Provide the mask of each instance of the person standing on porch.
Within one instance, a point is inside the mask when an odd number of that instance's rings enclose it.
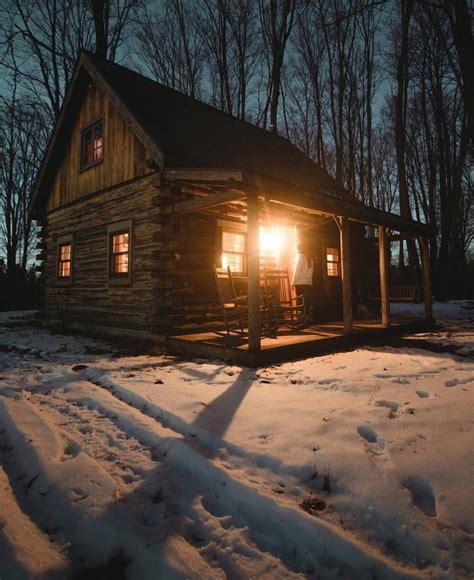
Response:
[[[297,295],[303,295],[310,320],[314,320],[313,289],[313,280],[314,262],[312,257],[304,244],[297,244],[298,256],[293,276],[293,285]]]

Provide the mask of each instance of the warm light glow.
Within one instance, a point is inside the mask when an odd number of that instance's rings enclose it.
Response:
[[[129,270],[129,232],[124,232],[122,233],[118,233],[112,236],[112,270],[114,274],[128,274]]]
[[[222,233],[222,245],[221,266],[225,269],[230,268],[231,271],[238,274],[243,274],[245,267],[245,254],[246,238],[245,233],[231,230],[224,230]]]
[[[327,260],[327,275],[330,277],[335,277],[339,276],[339,250],[336,248],[327,248],[326,252]]]
[[[285,237],[285,231],[280,228],[274,228],[266,230],[264,228],[260,228],[260,253],[272,255],[278,264],[280,257],[282,248]]]
[[[72,247],[69,243],[67,244],[63,244],[60,246],[59,263],[59,270],[58,274],[60,278],[69,278],[71,275],[71,261]]]

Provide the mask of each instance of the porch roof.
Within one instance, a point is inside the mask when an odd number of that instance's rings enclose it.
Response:
[[[170,207],[170,213],[186,213],[242,200],[248,192],[255,194],[265,201],[285,207],[298,209],[311,214],[345,217],[352,221],[375,226],[383,226],[413,236],[431,236],[434,229],[429,225],[366,205],[355,198],[339,198],[316,189],[310,189],[254,172],[241,172],[236,169],[231,170],[183,168],[174,167],[166,170],[165,177],[177,182],[211,186],[217,184],[225,187],[224,191],[213,193],[207,192],[204,198],[195,202],[182,202]]]

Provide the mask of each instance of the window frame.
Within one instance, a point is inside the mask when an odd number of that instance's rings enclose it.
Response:
[[[87,170],[102,163],[104,159],[104,147],[105,143],[104,132],[104,120],[102,116],[100,118],[83,128],[81,132],[80,160],[80,173]],[[88,131],[94,132],[95,127],[101,123],[102,147],[102,154],[100,158],[101,159],[93,160],[89,163],[84,163],[85,155],[85,136]],[[94,144],[94,138],[91,143]],[[92,150],[94,154],[94,145]]]
[[[58,237],[56,241],[56,278],[58,283],[63,284],[72,284],[73,274],[74,269],[73,267],[74,253],[73,234]],[[61,263],[69,261],[70,268],[69,271],[69,276],[60,276],[61,268]],[[70,246],[70,260],[61,260],[61,249],[66,246]]]
[[[218,234],[218,245],[217,243],[218,255],[217,264],[219,264],[221,269],[223,268],[222,261],[222,255],[224,252],[223,247],[223,237],[224,233],[244,235],[244,252],[235,252],[227,251],[224,253],[240,255],[243,255],[243,267],[242,271],[232,272],[235,277],[243,277],[247,275],[247,260],[248,256],[247,237],[247,232],[244,224],[229,222],[219,223]]]
[[[107,226],[107,275],[109,282],[121,284],[129,284],[132,280],[132,269],[133,265],[132,254],[132,250],[133,220],[125,220],[123,221],[114,223]],[[128,272],[124,273],[116,272],[114,270],[114,265],[113,261],[116,254],[113,253],[113,237],[122,234],[128,234]]]
[[[333,246],[325,246],[325,259],[326,267],[325,269],[326,277],[332,279],[341,277],[341,263],[340,248]],[[337,267],[337,274],[329,274],[329,264],[336,265]],[[328,259],[329,254],[329,250],[336,250],[337,254],[332,253],[333,256],[336,256],[337,259],[333,260]]]

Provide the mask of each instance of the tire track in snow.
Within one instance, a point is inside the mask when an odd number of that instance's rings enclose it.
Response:
[[[116,398],[135,408],[145,416],[149,417],[158,422],[162,427],[182,436],[199,451],[208,456],[211,450],[215,459],[220,459],[224,462],[231,458],[246,461],[252,462],[253,466],[265,471],[263,478],[268,479],[270,471],[278,478],[283,476],[292,478],[296,485],[300,485],[310,477],[312,473],[310,467],[287,467],[280,460],[267,455],[248,451],[230,442],[202,427],[188,423],[180,417],[174,414],[107,377],[108,373],[89,367],[81,372],[80,376],[91,383],[108,391]],[[277,484],[278,479],[274,480],[273,487]],[[222,454],[223,450],[226,455]]]
[[[331,524],[308,515],[293,506],[284,504],[235,478],[195,448],[187,439],[176,438],[176,434],[182,435],[177,428],[171,436],[164,438],[153,429],[140,425],[140,419],[135,415],[133,419],[126,419],[127,427],[138,440],[148,445],[153,443],[166,450],[166,462],[172,470],[185,478],[191,478],[197,494],[212,497],[217,494],[220,498],[219,507],[229,516],[237,521],[242,521],[261,550],[281,554],[284,563],[296,571],[305,573],[322,570],[327,574],[329,569],[344,573],[358,573],[362,577],[380,573],[387,578],[418,577],[420,572],[403,567],[371,546],[364,543],[337,529]],[[143,404],[149,406],[145,411],[132,402],[134,394],[119,386],[98,371],[88,368],[80,374],[95,386],[103,387],[130,412],[134,411],[144,418],[162,423],[163,417],[150,415],[149,409],[153,407],[149,402]],[[190,427],[187,423],[176,417],[182,426]],[[91,399],[88,404],[97,405],[97,401]],[[266,538],[265,529],[269,530],[270,536]],[[108,412],[101,406],[101,412]]]
[[[163,557],[160,545],[164,539],[161,530],[141,525],[131,518],[126,505],[116,501],[112,481],[101,466],[83,452],[66,461],[61,461],[65,448],[57,429],[46,412],[42,412],[22,396],[14,400],[0,400],[0,418],[6,429],[6,436],[15,455],[15,476],[24,472],[32,484],[28,499],[29,513],[40,528],[53,530],[70,547],[69,554],[74,573],[105,565],[122,552],[126,563],[130,559],[131,577],[151,580],[157,577],[176,578],[188,577],[191,571],[201,577],[213,578],[212,569],[202,558],[193,557],[184,540],[178,535],[166,537],[166,558]],[[77,502],[71,493],[81,486],[88,486],[91,491],[82,501]],[[187,563],[192,560],[192,569]]]
[[[160,464],[159,470],[152,474],[153,482],[145,482],[145,475],[140,483],[144,486],[136,485],[120,498],[121,503],[125,506],[129,515],[147,527],[166,526],[165,536],[178,528],[192,549],[198,551],[201,556],[219,576],[222,569],[233,578],[256,574],[260,577],[265,577],[265,569],[269,568],[271,573],[268,577],[292,578],[294,575],[278,558],[265,553],[249,538],[244,538],[246,531],[227,522],[223,527],[222,519],[204,506],[213,502],[208,498],[196,497],[194,493],[183,477],[178,476],[165,466]],[[50,392],[41,403],[48,405],[48,413],[53,409],[61,417],[68,419],[67,423],[57,423],[61,429],[72,427],[79,438],[82,451],[87,453],[88,438],[93,436],[93,428],[81,438],[79,434],[82,422],[91,425],[97,424],[97,417],[87,418],[89,414],[106,417],[110,424],[112,432],[119,429],[129,439],[135,439],[124,425],[118,427],[113,418],[119,419],[119,414],[98,402],[83,398],[79,399],[69,396],[67,400]],[[103,457],[93,457],[101,461],[101,466],[120,484],[120,477],[114,468],[113,460],[108,468]],[[153,504],[159,504],[169,507],[158,521]],[[149,454],[148,442],[143,444],[136,440],[145,456]],[[86,415],[86,421],[80,421],[79,417]],[[240,569],[248,561],[248,569]],[[236,554],[241,556],[236,564],[235,559]],[[73,421],[78,422],[75,429]],[[136,454],[141,451],[135,448]],[[235,541],[238,534],[239,542]],[[261,559],[261,565],[256,564]]]
[[[68,558],[64,555],[65,547],[60,545],[55,541],[54,537],[42,530],[26,505],[25,498],[19,499],[25,490],[19,490],[19,480],[10,474],[11,468],[9,459],[3,456],[7,453],[3,451],[0,455],[0,578],[39,578],[58,579],[67,577],[70,564]],[[0,439],[2,449],[4,442]]]

